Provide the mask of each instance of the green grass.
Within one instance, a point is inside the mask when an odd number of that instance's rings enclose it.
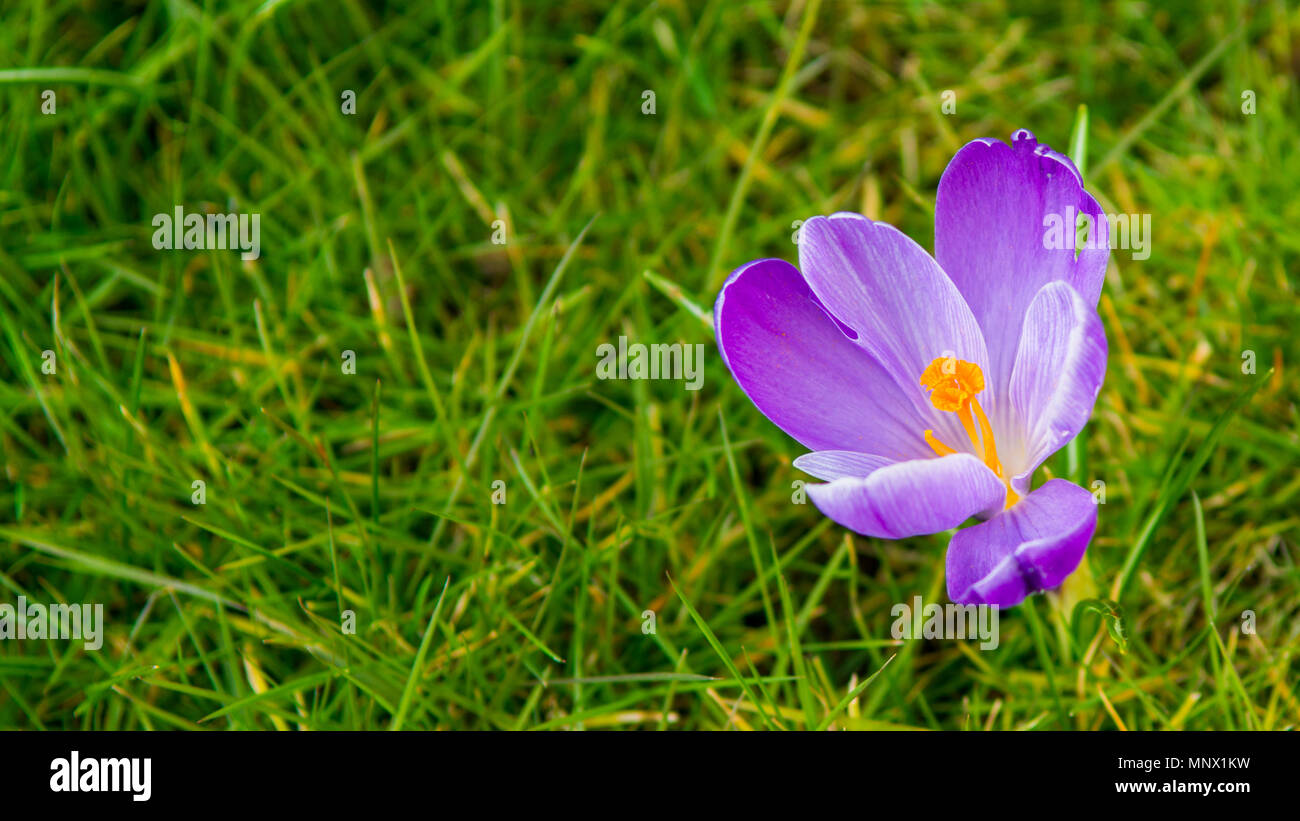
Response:
[[[1300,439],[1296,407],[1300,146],[1296,69],[1300,14],[1283,3],[1195,3],[1177,14],[1146,4],[885,3],[614,3],[430,2],[382,12],[359,2],[85,3],[12,1],[0,21],[0,599],[104,603],[104,648],[63,641],[0,641],[0,727],[113,729],[594,728],[1294,728],[1300,720],[1296,654],[1300,643]],[[731,379],[713,347],[708,308],[725,273],[761,255],[794,259],[793,221],[847,209],[894,223],[932,249],[934,189],[946,162],[964,141],[1021,128],[1087,159],[1086,175],[1106,210],[1153,214],[1151,259],[1114,252],[1101,305],[1112,357],[1092,424],[1048,469],[1107,492],[1088,559],[1062,592],[1003,613],[997,651],[959,641],[893,642],[890,607],[915,595],[942,602],[945,534],[890,543],[851,535],[791,497],[799,446],[762,418]],[[246,264],[232,251],[155,251],[150,218],[175,208],[260,213],[262,258]],[[705,385],[596,379],[597,347],[623,335],[633,341],[706,343]],[[356,115],[340,112],[343,90],[356,91]],[[57,112],[41,113],[42,90],[56,92]],[[193,481],[206,482],[206,505],[192,504]],[[941,113],[943,91],[955,91],[956,114]],[[655,91],[655,114],[642,114],[643,90]],[[356,352],[356,374],[342,372],[343,351]]]

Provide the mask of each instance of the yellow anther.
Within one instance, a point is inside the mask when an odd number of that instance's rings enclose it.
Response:
[[[985,384],[981,368],[973,363],[948,356],[934,359],[924,370],[919,383],[928,391],[931,402],[940,411],[956,413],[970,441],[975,453],[1006,485],[1006,508],[1010,507],[1020,498],[1012,489],[998,458],[993,432],[988,419],[975,396],[984,390]],[[955,449],[938,440],[930,429],[922,434],[927,444],[940,456],[956,453]]]
[[[978,365],[949,356],[936,358],[926,367],[920,378],[920,384],[930,391],[931,402],[939,410],[949,412],[959,412],[965,410],[974,396],[984,390],[984,377]]]

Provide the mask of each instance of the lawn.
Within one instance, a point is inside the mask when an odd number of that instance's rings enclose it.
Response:
[[[0,729],[1285,729],[1300,724],[1300,424],[1296,390],[1300,200],[1300,12],[1283,2],[1094,3],[618,2],[92,2],[13,0],[0,16],[0,602],[102,604],[102,647],[69,640],[0,640]],[[1109,367],[1090,425],[1044,467],[1097,493],[1100,522],[1083,564],[1061,589],[1001,613],[999,642],[893,639],[891,609],[914,598],[943,603],[946,533],[889,542],[850,533],[802,501],[794,458],[806,451],[755,410],[717,353],[710,311],[728,272],[759,256],[798,260],[798,220],[844,210],[893,224],[933,251],[935,188],[947,162],[965,142],[1021,129],[1073,157],[1105,211],[1150,216],[1149,255],[1113,250],[1099,307],[1109,341]],[[600,350],[621,340],[702,351],[696,391],[680,379],[602,379]],[[178,248],[158,219],[185,215],[258,215],[258,248]]]

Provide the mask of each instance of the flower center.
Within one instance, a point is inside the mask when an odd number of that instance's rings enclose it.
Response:
[[[985,387],[982,371],[976,364],[948,356],[934,359],[921,374],[920,383],[928,392],[932,404],[940,411],[956,413],[977,455],[1006,484],[1007,492],[1005,508],[1010,508],[1018,499],[998,459],[992,428],[976,397]],[[940,456],[956,453],[955,449],[938,440],[928,428],[924,433],[925,442]]]

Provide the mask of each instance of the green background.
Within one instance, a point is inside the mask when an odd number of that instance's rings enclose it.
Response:
[[[1287,728],[1300,721],[1294,657],[1300,636],[1296,342],[1299,12],[1286,2],[1043,4],[620,2],[43,2],[13,0],[0,22],[0,601],[103,603],[104,648],[90,653],[73,641],[0,641],[0,727],[124,729],[569,728]],[[1112,358],[1091,425],[1041,473],[1105,484],[1106,501],[1085,563],[1062,591],[1003,613],[996,652],[967,641],[892,641],[890,607],[918,595],[942,603],[945,534],[890,543],[852,535],[791,498],[799,447],[755,411],[717,357],[707,314],[726,272],[762,255],[796,259],[792,222],[847,209],[893,223],[932,249],[934,187],[962,143],[1023,128],[1085,160],[1086,181],[1108,212],[1152,214],[1151,258],[1114,252],[1100,307]],[[262,258],[245,264],[234,251],[155,251],[150,219],[180,204],[188,211],[260,213]],[[705,385],[596,379],[596,349],[618,340],[706,344]],[[192,504],[193,481],[205,481],[206,504]],[[340,111],[346,89],[356,92],[356,114]]]

